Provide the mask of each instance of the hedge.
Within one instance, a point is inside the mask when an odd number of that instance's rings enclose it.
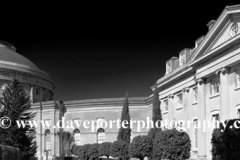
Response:
[[[17,148],[9,146],[0,145],[0,159],[3,160],[18,160],[20,157],[20,150]]]
[[[140,136],[140,135],[138,136],[133,138],[133,139],[130,145],[129,146],[129,156],[132,158],[140,158],[138,159],[143,160],[145,156],[146,157],[150,157],[151,152],[153,147],[152,140],[149,136],[143,135],[145,136]]]
[[[104,142],[100,144],[99,149],[99,156],[101,157],[102,156],[106,156],[108,159],[110,155],[110,152],[112,144],[111,142]]]
[[[89,159],[88,151],[90,146],[92,145],[90,144],[86,144],[82,146],[81,151],[80,158],[84,160],[87,159]]]
[[[128,152],[129,143],[128,143],[125,141],[120,140],[118,141],[113,142],[110,152],[112,157],[119,158],[121,160],[125,160],[129,159]]]
[[[71,153],[76,156],[80,156],[81,155],[82,147],[84,146],[80,146],[74,145],[73,146],[71,150]]]
[[[95,144],[91,144],[88,151],[88,155],[90,159],[98,159],[99,156],[98,152],[99,148],[99,144],[97,143],[93,143]]]
[[[157,134],[153,142],[153,149],[152,158],[155,159],[168,159],[181,160],[185,160],[189,158],[190,156],[191,146],[191,142],[189,136],[186,132],[181,132],[175,129],[171,129],[169,130],[165,130],[158,133]]]
[[[226,121],[224,123],[226,127],[224,128],[223,124],[221,123],[219,128],[214,129],[213,133],[212,134],[212,140],[211,138],[212,148],[211,150],[212,154],[212,160],[224,160],[235,159],[239,159],[240,155],[240,149],[239,151],[240,145],[240,127],[240,123],[237,123],[238,121],[240,122],[240,119],[233,119]],[[233,126],[236,125],[238,126]]]

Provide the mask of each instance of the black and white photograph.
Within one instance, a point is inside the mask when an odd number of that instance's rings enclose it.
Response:
[[[146,3],[134,2],[97,3],[93,2],[86,4],[80,1],[74,4],[69,1],[54,3],[18,4],[2,5],[8,12],[2,12],[1,20],[0,49],[0,160],[236,160],[240,158],[240,5],[238,1],[208,2],[195,1],[189,2],[150,2]]]

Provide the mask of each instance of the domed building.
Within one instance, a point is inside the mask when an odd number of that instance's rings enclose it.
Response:
[[[4,88],[4,84],[14,79],[18,79],[24,87],[25,91],[29,94],[33,103],[36,102],[42,102],[46,101],[53,100],[55,84],[54,83],[50,78],[50,76],[45,72],[41,70],[32,62],[20,54],[16,52],[16,47],[11,44],[8,43],[3,41],[0,41],[0,81],[1,91],[0,95],[2,96],[2,89]]]
[[[159,93],[160,107],[163,120],[183,122],[176,125],[187,132],[191,140],[191,159],[212,159],[211,148],[212,128],[197,127],[205,121],[211,122],[215,126],[217,121],[222,121],[233,118],[240,118],[240,12],[240,5],[234,6],[227,6],[220,15],[217,21],[213,20],[208,23],[208,32],[196,40],[194,48],[186,48],[179,52],[179,57],[171,57],[166,63],[166,73],[151,88],[153,92],[157,86]],[[0,42],[0,85],[3,86],[7,82],[15,78],[20,81],[33,100],[32,111],[37,112],[35,120],[50,124],[50,128],[39,124],[36,128],[36,136],[35,143],[38,147],[36,157],[45,159],[61,155],[61,150],[60,145],[62,142],[58,134],[59,129],[56,124],[62,120],[83,123],[69,127],[65,127],[64,130],[73,133],[75,139],[74,144],[79,145],[107,142],[112,142],[116,140],[119,128],[118,127],[119,123],[115,123],[110,126],[103,128],[93,128],[89,125],[93,121],[101,121],[113,122],[120,118],[123,104],[125,98],[113,98],[65,101],[54,101],[53,92],[55,86],[48,74],[42,71],[33,63],[26,58],[16,52],[16,48],[12,45],[4,42]],[[149,130],[148,120],[152,118],[152,102],[153,94],[146,97],[129,97],[129,111],[132,120],[144,121],[146,125],[141,125],[133,124],[132,129],[132,138],[138,135],[146,135]],[[191,122],[192,126],[187,126],[187,122]],[[84,125],[88,120],[88,127]]]

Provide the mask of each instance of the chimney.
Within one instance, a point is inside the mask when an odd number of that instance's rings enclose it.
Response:
[[[202,36],[196,40],[195,43],[195,48],[196,48],[200,45],[203,40],[204,40],[205,36]]]
[[[167,61],[166,64],[166,74],[167,74],[173,71],[174,70],[176,65],[175,65],[177,60],[179,59],[177,57],[173,57]]]
[[[207,25],[209,29],[210,31],[216,22],[216,20],[211,20]]]

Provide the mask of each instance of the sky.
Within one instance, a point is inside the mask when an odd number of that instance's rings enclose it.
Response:
[[[185,48],[194,48],[196,40],[203,35],[206,35],[208,31],[207,23],[211,20],[216,20],[222,12],[225,6],[238,4],[238,1],[219,2],[215,3],[195,1],[188,3],[183,2],[178,4],[171,1],[163,3],[148,3],[123,4],[123,2],[118,4],[72,4],[64,3],[59,6],[54,4],[48,5],[34,5],[31,7],[21,8],[12,13],[14,16],[6,14],[2,19],[1,30],[0,39],[8,42],[16,46],[17,52],[29,59],[38,66],[38,68],[48,73],[56,84],[54,99],[63,101],[72,100],[124,97],[127,90],[129,97],[146,97],[152,94],[150,87],[154,85],[158,79],[165,75],[165,64],[167,60],[174,56],[178,56],[180,51]]]

